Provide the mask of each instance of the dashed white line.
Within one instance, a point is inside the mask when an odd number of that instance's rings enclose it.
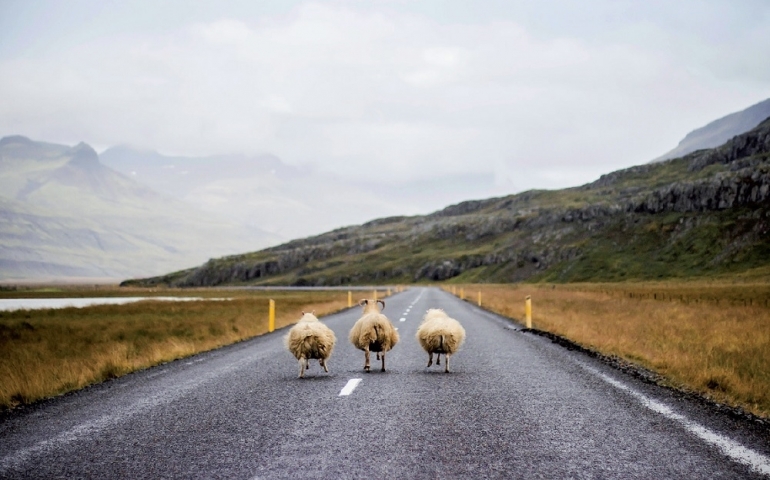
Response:
[[[733,460],[748,466],[755,471],[765,475],[770,475],[770,458],[746,447],[695,422],[680,414],[676,413],[669,407],[664,404],[654,400],[626,385],[584,364],[587,370],[591,371],[604,381],[618,389],[627,393],[637,399],[645,407],[661,415],[682,425],[686,430],[710,445],[716,446],[722,453]]]
[[[401,322],[405,322],[406,320],[407,319],[403,317],[398,320]]]
[[[353,379],[350,379],[340,392],[338,396],[346,396],[350,395],[357,386],[362,380],[363,379],[357,378]]]

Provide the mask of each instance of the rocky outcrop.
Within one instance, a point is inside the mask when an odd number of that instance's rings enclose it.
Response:
[[[687,157],[689,160],[689,170],[693,172],[699,171],[710,165],[717,164],[727,164],[735,161],[741,159],[770,152],[770,118],[768,118],[755,129],[749,132],[734,137],[729,141],[723,145],[717,148],[696,152]]]
[[[687,182],[678,182],[654,191],[641,201],[637,203],[631,203],[627,206],[626,211],[642,212],[654,214],[671,211],[676,212],[703,212],[711,210],[722,210],[743,207],[750,207],[770,202],[770,163],[760,168],[748,168],[735,172],[725,172],[704,180]]]

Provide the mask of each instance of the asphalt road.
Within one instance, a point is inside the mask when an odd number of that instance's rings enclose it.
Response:
[[[347,342],[347,333],[361,311],[355,308],[324,319],[339,338],[325,375],[314,361],[305,379],[297,379],[298,365],[282,344],[283,331],[130,375],[14,413],[0,420],[0,478],[222,478],[231,479],[314,478],[462,478],[741,479],[770,477],[770,435],[767,427],[719,413],[715,409],[662,388],[644,384],[583,354],[565,349],[540,336],[518,331],[521,327],[435,289],[414,288],[387,299],[385,312],[398,328],[402,340],[387,357],[388,372],[363,373],[364,355]],[[452,373],[443,374],[443,366],[426,369],[427,357],[413,337],[423,314],[430,307],[441,307],[464,325],[468,337],[461,351],[451,359]],[[348,395],[339,395],[352,379],[362,379]]]

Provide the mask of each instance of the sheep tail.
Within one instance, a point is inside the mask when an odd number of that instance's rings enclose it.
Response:
[[[312,336],[307,336],[304,338],[303,347],[303,351],[305,352],[309,352],[312,357],[312,353],[315,349],[316,345],[315,338]]]
[[[439,351],[442,352],[444,351],[445,336],[443,334],[441,335],[440,336]]]

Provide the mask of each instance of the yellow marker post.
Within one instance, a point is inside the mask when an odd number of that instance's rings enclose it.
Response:
[[[373,298],[376,303],[377,300],[377,289],[375,288],[373,292]]]
[[[387,296],[391,296],[392,292],[391,293],[391,289],[392,288],[388,287],[387,292]]]
[[[460,296],[461,300],[464,300],[464,288],[461,288],[460,291]]]
[[[348,291],[348,308],[352,307],[352,292],[350,291]]]
[[[480,307],[482,306],[481,293],[482,292],[478,291],[478,306]]]
[[[452,286],[452,294],[455,295],[456,295],[456,287],[454,286]]]
[[[531,329],[532,327],[532,315],[531,296],[527,295],[525,299],[525,310],[526,324],[526,328]]]
[[[275,302],[272,298],[269,301],[269,323],[268,328],[269,332],[273,332],[275,329]]]

